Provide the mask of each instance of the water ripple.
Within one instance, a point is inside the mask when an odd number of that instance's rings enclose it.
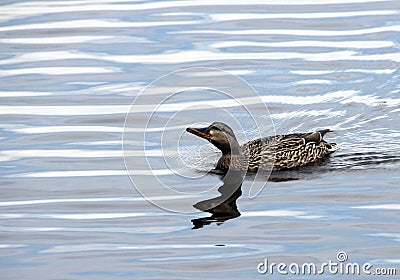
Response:
[[[334,18],[353,17],[368,16],[391,15],[396,15],[400,13],[398,11],[390,10],[373,10],[371,11],[363,11],[341,12],[327,12],[299,13],[301,12],[293,13],[237,13],[210,14],[211,19],[215,21],[234,21],[256,19],[282,19],[280,18],[289,19],[311,19]]]
[[[303,36],[311,37],[316,36],[324,36],[328,37],[333,36],[352,36],[372,34],[380,33],[385,32],[400,32],[400,25],[389,25],[387,26],[361,29],[345,30],[311,30],[289,29],[260,29],[232,30],[201,30],[179,31],[170,32],[170,34],[213,34],[226,35],[224,34],[233,35],[280,35]]]
[[[398,264],[398,186],[400,165],[399,90],[399,11],[397,1],[383,0],[252,0],[233,3],[227,0],[181,1],[106,0],[38,1],[13,1],[3,3],[0,10],[1,86],[0,92],[1,186],[0,217],[1,251],[6,257],[0,268],[9,279],[24,279],[39,272],[60,279],[75,277],[107,279],[123,275],[146,279],[198,279],[203,271],[218,278],[240,279],[255,273],[255,267],[266,255],[275,261],[305,261],[313,253],[313,259],[324,262],[343,248],[351,252],[351,260]],[[152,201],[192,207],[200,198],[196,193],[220,182],[218,176],[206,175],[198,180],[188,180],[176,175],[164,166],[163,156],[193,162],[200,150],[207,160],[193,172],[212,169],[218,155],[201,139],[188,138],[181,155],[161,147],[157,137],[164,132],[181,135],[188,125],[219,117],[206,110],[210,105],[232,110],[246,132],[254,132],[236,109],[243,104],[257,107],[260,99],[242,98],[234,101],[223,98],[209,98],[205,88],[192,95],[185,95],[181,103],[172,101],[159,107],[155,123],[144,129],[145,118],[154,108],[154,99],[136,108],[137,121],[124,130],[123,121],[133,99],[154,79],[180,67],[214,67],[245,78],[260,94],[262,102],[267,104],[278,134],[309,131],[321,128],[334,129],[325,139],[338,143],[340,149],[320,165],[274,174],[258,199],[250,200],[244,195],[252,181],[251,175],[245,178],[242,197],[236,202],[240,217],[221,223],[213,223],[195,231],[190,230],[193,218],[208,218],[209,213],[173,214],[157,209],[133,189],[123,165],[122,135],[124,131],[133,138],[124,139],[124,146],[136,165],[129,170],[144,188],[154,188],[154,174],[189,194],[166,195],[162,190],[148,198]],[[188,110],[188,117],[178,124],[164,127],[159,120],[168,118],[180,110]],[[146,169],[138,158],[143,156],[144,146],[149,160],[157,163],[152,171]],[[175,92],[177,88],[172,86],[159,89],[153,96]],[[141,139],[145,130],[150,139]],[[169,272],[156,276],[157,271]]]

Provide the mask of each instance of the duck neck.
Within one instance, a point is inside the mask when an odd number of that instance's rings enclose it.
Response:
[[[241,155],[240,147],[238,143],[234,144],[236,145],[231,145],[230,147],[225,149],[221,149],[222,155],[224,157],[229,157],[237,155]]]
[[[222,155],[218,161],[217,166],[216,168],[219,170],[226,171],[233,165],[232,167],[236,167],[237,164],[234,163],[239,162],[239,160],[242,156],[242,155],[239,144],[236,140],[230,147],[225,149],[221,149]]]
[[[227,141],[224,143],[213,143],[222,153],[223,158],[224,156],[229,157],[233,155],[240,155],[241,153],[240,146],[236,138],[234,137],[229,136]]]

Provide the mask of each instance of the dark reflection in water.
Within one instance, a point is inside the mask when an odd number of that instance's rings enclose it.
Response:
[[[217,191],[221,194],[214,198],[202,201],[199,202],[193,205],[196,209],[213,214],[208,217],[199,218],[191,220],[193,224],[193,229],[198,229],[210,224],[215,223],[219,225],[223,224],[225,221],[239,217],[241,215],[237,205],[237,200],[242,194],[242,186],[243,180],[253,180],[256,178],[254,174],[248,174],[246,175],[241,172],[231,172],[226,175],[222,174],[218,171],[213,170],[209,174],[218,175],[224,184]],[[271,177],[265,177],[266,180],[278,182],[294,180],[298,180],[299,176],[296,177],[295,172],[287,171],[279,171],[271,174]]]
[[[223,184],[218,190],[221,195],[217,197],[199,202],[193,205],[195,208],[200,210],[204,212],[208,212],[212,214],[210,217],[205,217],[192,220],[193,225],[193,229],[198,229],[210,224],[215,223],[218,225],[220,225],[227,220],[239,217],[240,213],[237,206],[237,200],[242,194],[241,188],[244,177],[244,173],[230,173],[223,177],[222,178]]]
[[[191,220],[193,224],[193,229],[198,229],[210,224],[215,223],[219,226],[228,220],[236,218],[241,215],[237,205],[237,200],[242,194],[242,189],[241,189],[243,180],[252,180],[256,179],[255,175],[251,173],[246,175],[242,173],[230,173],[225,176],[218,171],[213,170],[209,174],[218,175],[224,184],[217,191],[221,194],[214,198],[202,201],[199,202],[193,205],[196,209],[213,214],[208,217],[199,218]],[[272,173],[269,177],[265,177],[265,180],[277,182],[297,180],[306,175],[304,174],[300,175],[298,171],[278,171]]]

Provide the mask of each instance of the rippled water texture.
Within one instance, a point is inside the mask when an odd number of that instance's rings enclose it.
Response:
[[[400,167],[399,76],[400,2],[395,0],[249,1],[238,3],[223,0],[150,2],[133,0],[61,1],[21,1],[3,0],[0,5],[0,193],[0,263],[1,279],[263,279],[280,276],[260,275],[256,266],[267,257],[274,262],[320,263],[335,260],[337,252],[345,250],[351,262],[370,262],[376,267],[400,267],[399,191]],[[154,203],[191,209],[191,213],[179,214],[165,211],[147,202],[134,188],[125,169],[121,145],[124,120],[132,101],[147,84],[167,73],[189,67],[206,67],[219,68],[244,79],[258,92],[267,106],[277,134],[311,131],[322,128],[335,130],[325,138],[341,147],[329,160],[318,166],[274,174],[267,186],[256,199],[248,199],[248,191],[252,178],[246,178],[241,188],[213,213],[204,212],[229,190],[229,183],[220,181],[219,176],[186,167],[187,174],[200,175],[198,179],[190,179],[176,175],[165,166],[162,155],[174,156],[173,144],[163,150],[156,137],[164,131],[163,121],[173,115],[174,110],[159,114],[151,125],[147,140],[142,142],[140,134],[150,112],[144,110],[131,125],[125,144],[133,157],[146,147],[157,176],[180,192],[173,196],[159,191],[150,198]],[[201,139],[184,134],[190,145],[181,148],[189,163],[196,151],[202,149],[210,156],[203,169],[211,168],[214,160],[212,149]],[[214,115],[196,109],[179,125],[168,126],[169,132],[181,135],[187,126],[212,120]],[[180,102],[169,104],[176,110],[193,102],[216,102],[207,91],[199,90],[181,95]],[[139,161],[133,161],[131,171],[140,186],[151,189],[153,174]],[[223,104],[248,131],[252,130],[237,108],[221,97],[218,104]],[[198,193],[218,184],[223,187],[207,192],[208,200],[202,200]],[[339,275],[323,275],[324,279],[347,278]],[[297,280],[310,276],[296,276]],[[267,135],[274,131],[262,131]]]

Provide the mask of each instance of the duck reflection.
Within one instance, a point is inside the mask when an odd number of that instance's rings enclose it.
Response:
[[[235,218],[239,217],[241,215],[238,209],[237,204],[237,200],[242,194],[241,188],[244,176],[243,172],[233,173],[235,172],[228,172],[222,179],[223,185],[219,187],[218,191],[221,195],[217,197],[199,202],[193,205],[195,208],[212,214],[210,217],[205,217],[192,220],[193,225],[193,229],[198,229],[210,224],[215,223],[218,225],[220,225],[226,221]]]
[[[241,215],[237,205],[237,200],[242,194],[242,184],[245,179],[253,181],[257,179],[254,174],[249,175],[244,172],[235,172],[231,171],[224,175],[221,173],[211,171],[212,174],[220,176],[223,184],[217,191],[221,194],[214,198],[198,202],[193,207],[204,212],[212,213],[212,216],[200,218],[190,220],[193,224],[193,229],[198,229],[210,224],[215,223],[219,226],[228,220],[236,218]],[[264,177],[260,176],[263,181],[279,182],[297,180],[301,178],[299,172],[278,171]]]

